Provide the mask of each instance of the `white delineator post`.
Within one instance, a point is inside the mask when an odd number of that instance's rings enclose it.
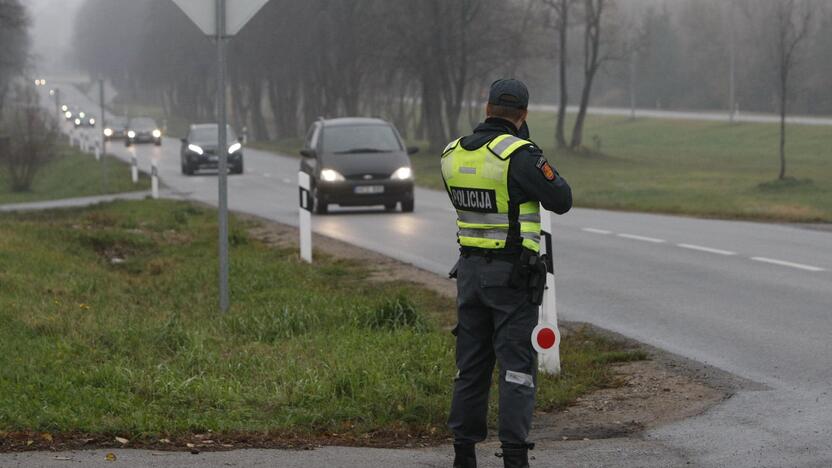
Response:
[[[138,167],[137,158],[134,153],[131,158],[131,171],[132,181],[134,184],[138,183]]]
[[[551,212],[541,209],[541,243],[547,257],[547,273],[546,286],[540,311],[538,325],[532,333],[532,343],[538,354],[539,370],[547,374],[558,375],[561,369],[559,348],[560,344],[560,334],[558,328],[555,279],[553,267],[553,258],[551,216]]]
[[[158,173],[157,162],[155,159],[151,161],[151,174],[152,196],[153,199],[159,199],[159,192]]]
[[[298,176],[299,196],[299,222],[300,244],[300,254],[302,259],[309,263],[312,263],[312,246],[311,223],[311,215],[312,203],[310,188],[310,179],[309,174],[300,171]]]
[[[101,145],[99,141],[96,141],[94,151],[96,161],[99,161],[101,156]]]

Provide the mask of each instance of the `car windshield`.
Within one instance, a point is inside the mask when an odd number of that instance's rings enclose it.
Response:
[[[211,144],[215,145],[218,144],[218,136],[217,125],[211,126],[204,126],[192,128],[188,139],[190,142],[202,144]],[[226,140],[229,145],[237,141],[237,137],[231,126],[227,126],[227,133]]]
[[[107,125],[112,128],[123,128],[127,126],[127,124],[126,119],[119,117],[112,117],[107,120]]]
[[[399,141],[392,127],[388,125],[339,125],[339,126],[324,127],[323,136],[322,151],[327,153],[344,154],[378,152],[391,152],[403,150]]]
[[[147,118],[137,118],[130,121],[130,125],[132,129],[141,131],[152,130],[159,128],[158,127],[153,119]]]

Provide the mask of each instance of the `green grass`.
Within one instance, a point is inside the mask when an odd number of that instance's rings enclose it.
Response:
[[[447,330],[453,319],[453,301],[412,284],[369,282],[366,266],[321,256],[311,266],[299,261],[295,250],[266,245],[248,235],[250,223],[231,219],[231,311],[222,316],[216,308],[216,212],[180,202],[146,200],[116,203],[84,209],[0,216],[0,349],[0,432],[30,431],[120,435],[136,441],[212,431],[224,434],[258,433],[308,435],[387,433],[443,436],[454,370],[452,336]],[[586,391],[616,384],[608,363],[643,358],[643,352],[630,350],[582,330],[565,339],[562,377],[540,380],[540,409],[561,408]]]
[[[572,186],[576,206],[620,210],[668,213],[707,217],[809,222],[832,222],[832,133],[828,127],[788,126],[787,161],[787,181],[776,181],[779,167],[778,146],[778,127],[773,124],[732,124],[728,123],[589,116],[585,133],[585,149],[580,152],[554,151],[554,113],[533,113],[529,119],[532,137]],[[421,154],[413,158],[420,185],[442,189],[438,156]]]
[[[37,173],[30,191],[24,192],[12,192],[3,168],[0,168],[0,204],[38,201],[98,195],[105,193],[115,193],[146,190],[150,188],[150,180],[146,174],[141,174],[138,184],[132,184],[129,165],[113,157],[106,157],[100,163],[92,156],[67,145],[60,145],[55,159],[45,166]]]

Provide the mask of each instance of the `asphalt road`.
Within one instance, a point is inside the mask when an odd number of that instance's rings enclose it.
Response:
[[[832,344],[832,233],[774,224],[706,220],[656,215],[576,209],[554,221],[559,310],[563,319],[589,322],[683,356],[720,368],[768,387],[762,391],[743,391],[701,416],[648,432],[645,439],[652,457],[663,452],[668,466],[684,459],[697,466],[832,466]],[[445,193],[418,189],[415,214],[388,214],[380,210],[335,210],[331,215],[314,217],[314,231],[395,257],[441,275],[448,271],[456,257],[454,215]],[[229,177],[229,208],[297,225],[297,159],[246,149],[246,174]],[[196,200],[216,205],[217,189],[215,173],[188,177],[179,174],[179,141],[167,138],[161,148],[146,144],[128,149],[118,142],[110,150],[124,160],[135,154],[143,171],[149,172],[151,159],[157,161],[164,184]],[[78,104],[86,99],[75,91]],[[597,466],[608,459],[599,456]]]

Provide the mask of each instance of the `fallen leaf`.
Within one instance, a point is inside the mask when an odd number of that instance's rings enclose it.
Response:
[[[49,442],[49,443],[53,442],[53,437],[51,433],[42,433],[41,435],[44,441]]]
[[[171,443],[170,439],[164,438],[159,440],[161,441],[159,442],[167,444]]]
[[[31,440],[27,440],[26,444],[27,446],[31,446],[34,442],[34,441],[30,439]]]
[[[116,438],[115,436],[115,440],[123,445],[129,443],[129,440],[125,438],[120,437],[117,436]]]
[[[105,455],[105,460],[109,462],[113,462],[117,460],[117,458],[115,454],[111,452]]]
[[[192,448],[196,446],[192,443],[186,443],[186,445],[188,448]]]
[[[67,461],[71,461],[72,459],[73,458],[62,456],[57,456],[53,457],[54,460]]]

